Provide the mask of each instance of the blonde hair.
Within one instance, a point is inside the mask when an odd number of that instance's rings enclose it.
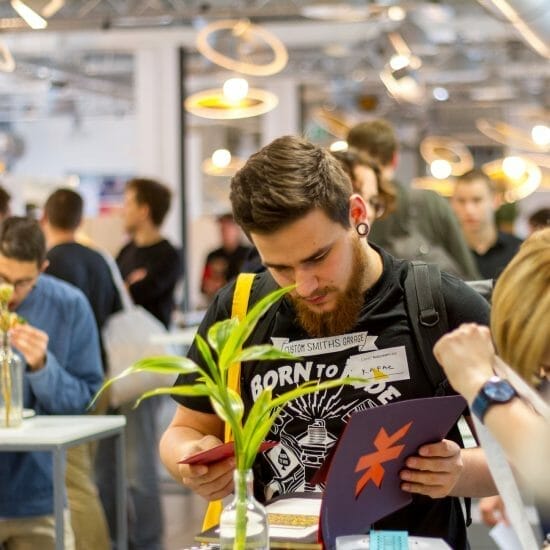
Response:
[[[519,251],[499,277],[495,286],[492,300],[491,329],[499,355],[529,383],[534,384],[541,364],[549,346],[548,331],[550,324],[550,228],[537,231],[521,246]]]

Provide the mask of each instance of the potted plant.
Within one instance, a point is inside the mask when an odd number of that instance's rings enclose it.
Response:
[[[343,378],[322,382],[310,381],[274,398],[270,387],[265,388],[256,399],[243,423],[244,406],[241,396],[227,385],[229,367],[235,363],[254,360],[297,359],[294,355],[280,350],[271,345],[255,345],[243,349],[243,345],[251,334],[262,315],[294,287],[286,287],[272,292],[257,302],[242,321],[234,318],[215,323],[209,328],[206,340],[198,333],[195,342],[204,362],[202,367],[186,357],[166,356],[147,358],[139,361],[114,378],[106,382],[99,392],[104,390],[117,380],[134,373],[146,371],[170,374],[195,374],[194,383],[159,388],[145,393],[137,400],[136,407],[141,400],[156,395],[165,394],[209,397],[216,413],[231,429],[234,441],[236,464],[234,511],[235,530],[232,548],[238,550],[247,549],[247,501],[251,496],[249,491],[247,498],[247,480],[250,489],[250,473],[257,454],[273,423],[287,402],[307,394],[347,384],[367,383],[365,378]]]
[[[13,285],[3,282],[0,286],[0,378],[1,382],[0,403],[0,427],[10,428],[20,426],[23,418],[23,375],[22,360],[12,351],[9,340],[9,330],[18,323],[25,322],[15,313],[10,311],[8,307],[13,295],[14,289]]]

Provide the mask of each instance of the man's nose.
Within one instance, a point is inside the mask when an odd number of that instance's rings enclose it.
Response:
[[[295,272],[295,276],[296,292],[300,297],[304,297],[306,298],[312,295],[318,287],[318,283],[317,278],[313,272],[309,269],[305,268],[298,268]]]

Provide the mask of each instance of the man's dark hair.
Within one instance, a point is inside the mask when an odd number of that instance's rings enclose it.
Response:
[[[76,230],[79,226],[82,220],[83,206],[83,199],[78,193],[71,189],[62,188],[55,191],[48,197],[44,207],[44,212],[49,223],[55,228],[65,230]]]
[[[232,179],[230,196],[235,220],[249,237],[252,232],[269,234],[297,220],[316,208],[320,208],[328,218],[346,227],[350,227],[349,216],[349,200],[352,193],[351,183],[338,161],[326,150],[299,137],[287,136],[277,139],[250,157],[243,168],[238,171]]]
[[[4,187],[0,186],[0,217],[4,217],[8,215],[10,210],[10,205],[11,195],[6,191]]]
[[[496,186],[492,179],[482,170],[478,168],[474,168],[461,175],[456,178],[455,183],[458,184],[469,184],[480,180],[484,182],[489,190],[493,194],[497,192]]]
[[[36,262],[40,269],[46,257],[46,245],[44,235],[37,221],[26,217],[9,217],[4,220],[0,227],[0,254],[7,258],[23,262]]]
[[[351,128],[347,137],[347,142],[350,147],[366,152],[379,162],[383,166],[387,166],[392,162],[398,147],[397,139],[392,125],[387,121],[383,119],[377,119],[360,123]]]
[[[170,207],[171,201],[171,192],[169,188],[157,181],[143,178],[136,178],[129,180],[126,184],[126,189],[135,191],[135,198],[138,204],[146,204],[149,208],[151,220],[156,227],[160,227]]]
[[[529,215],[528,222],[533,228],[540,229],[550,226],[550,208],[542,208]]]

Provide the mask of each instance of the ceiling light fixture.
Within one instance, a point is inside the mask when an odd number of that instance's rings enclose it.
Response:
[[[542,178],[541,170],[537,164],[528,158],[524,157],[511,156],[503,159],[498,159],[485,164],[482,167],[483,171],[488,175],[495,184],[498,193],[500,193],[506,202],[514,202],[526,197],[535,191],[540,185]]]
[[[237,103],[245,99],[248,93],[249,89],[249,85],[247,80],[243,78],[239,78],[231,78],[224,82],[222,89],[224,95],[228,101]]]
[[[440,179],[444,179],[449,176],[459,176],[470,170],[474,167],[474,163],[472,155],[468,147],[461,142],[451,138],[442,136],[427,136],[420,142],[420,154],[427,164],[430,165],[432,174],[437,177],[432,168],[437,161],[443,161],[450,167],[450,173]],[[443,168],[443,164],[440,163],[435,165],[435,169],[440,174],[444,173],[446,169]]]
[[[539,124],[534,126],[531,131],[531,136],[535,144],[542,147],[546,147],[550,145],[550,129],[548,126]]]
[[[348,145],[347,141],[343,140],[339,140],[332,142],[329,147],[329,150],[333,152],[341,151],[345,151],[348,149]]]
[[[10,2],[12,7],[19,15],[32,29],[37,30],[43,29],[47,27],[47,21],[23,2],[20,0],[11,0]]]
[[[8,47],[4,42],[0,42],[0,71],[5,72],[14,72],[16,65],[14,59]]]
[[[224,20],[211,23],[202,29],[197,38],[196,45],[199,52],[212,62],[227,69],[240,73],[257,76],[268,76],[278,73],[286,66],[288,59],[288,54],[284,45],[278,38],[263,27],[252,24],[249,20]],[[231,42],[231,50],[240,54],[245,51],[250,58],[250,51],[267,47],[271,52],[271,60],[266,63],[255,63],[240,60],[241,55],[236,59],[218,51],[210,44],[209,39],[219,42],[225,32],[225,39]]]
[[[413,55],[407,44],[401,35],[396,32],[387,33],[387,38],[396,52],[386,64],[380,73],[380,77],[389,92],[397,101],[418,104],[424,103],[425,95],[425,86],[420,80],[416,71],[421,65],[421,59]]]
[[[508,146],[509,148],[538,153],[539,152],[550,152],[550,142],[545,144],[538,143],[532,138],[532,134],[520,128],[515,127],[501,121],[494,121],[484,118],[480,118],[475,121],[477,129],[488,137],[499,143]]]
[[[204,160],[202,164],[202,169],[205,174],[217,177],[231,177],[245,164],[245,160],[241,158],[232,156],[229,150],[225,149],[217,149],[212,153],[211,157]]]
[[[187,98],[184,103],[185,109],[189,112],[197,116],[210,119],[235,119],[246,118],[263,114],[268,112],[275,108],[278,103],[278,99],[276,95],[270,92],[260,89],[250,88],[245,97],[236,101],[227,98],[222,89],[210,89],[199,92],[192,95]]]
[[[388,62],[380,74],[380,78],[390,94],[399,102],[404,102],[416,104],[422,104],[425,98],[425,86],[419,79],[417,74],[414,70],[410,63],[398,69],[393,69]]]
[[[41,15],[48,18],[52,16],[60,10],[65,4],[65,0],[50,0],[44,7],[41,11]]]
[[[452,171],[452,167],[449,161],[444,159],[435,159],[430,165],[430,172],[436,179],[443,180],[447,179],[451,175]]]

